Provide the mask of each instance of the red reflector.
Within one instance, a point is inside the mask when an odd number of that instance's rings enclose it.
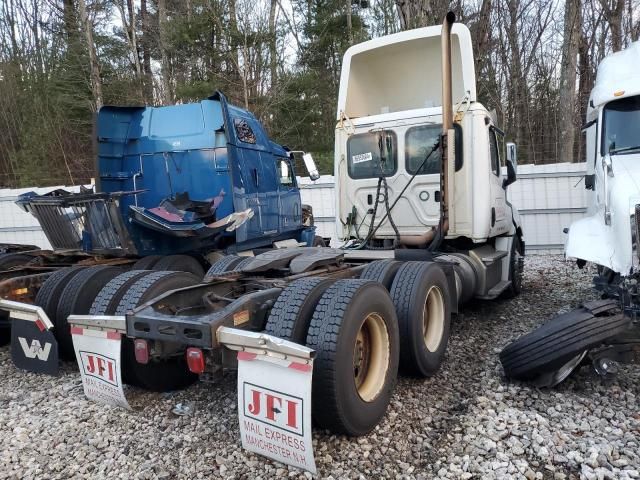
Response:
[[[35,323],[39,330],[42,332],[46,330],[46,327],[43,321],[39,318],[38,318]]]
[[[143,339],[135,339],[134,343],[134,347],[135,357],[136,361],[141,364],[147,364],[149,361],[149,353],[148,342]]]
[[[189,347],[186,352],[186,358],[189,370],[193,373],[200,374],[204,372],[205,368],[205,362],[204,355],[201,349],[193,347]]]

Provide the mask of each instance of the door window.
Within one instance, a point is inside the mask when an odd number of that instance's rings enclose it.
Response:
[[[490,148],[491,164],[492,171],[496,176],[500,176],[500,168],[501,164],[499,148],[496,132],[492,127],[489,131]]]
[[[423,125],[410,128],[407,132],[405,141],[406,147],[406,169],[409,174],[440,174],[442,157],[441,152],[441,148],[439,148],[430,155],[428,160],[422,165],[425,158],[431,151],[434,145],[438,140],[442,130],[441,125]]]
[[[287,188],[291,188],[295,187],[295,181],[291,164],[288,160],[280,159],[276,159],[277,164],[278,180],[280,185]]]
[[[388,129],[383,131],[371,132],[353,135],[349,139],[347,144],[348,158],[348,173],[351,178],[356,179],[375,178],[381,176],[390,176],[394,175],[397,169],[397,141],[396,134]]]

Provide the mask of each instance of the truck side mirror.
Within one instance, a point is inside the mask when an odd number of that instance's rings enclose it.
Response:
[[[507,187],[516,181],[517,173],[517,148],[515,143],[510,142],[506,144],[506,158],[507,178],[503,180],[503,188]]]
[[[320,178],[320,175],[311,154],[307,153],[303,153],[303,159],[306,168],[309,174],[310,180],[315,181]]]

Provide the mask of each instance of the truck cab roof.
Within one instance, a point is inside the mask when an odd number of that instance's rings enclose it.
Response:
[[[589,109],[587,117],[588,121],[592,120],[592,112],[612,100],[636,95],[640,95],[640,70],[638,66],[640,63],[640,41],[635,41],[628,48],[611,54],[604,58],[598,67],[595,85],[590,96]]]
[[[342,67],[337,113],[339,121],[344,115],[353,118],[442,106],[442,89],[441,26],[432,26],[402,32],[374,39],[351,47],[345,54]],[[452,93],[454,104],[467,96],[470,102],[476,102],[476,80],[471,36],[467,26],[457,23],[452,26]]]

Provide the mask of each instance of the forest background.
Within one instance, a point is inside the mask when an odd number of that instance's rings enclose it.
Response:
[[[519,162],[540,164],[583,159],[580,129],[598,63],[608,53],[622,49],[640,37],[640,0],[116,0],[0,0],[0,187],[42,186],[86,182],[93,176],[93,115],[103,105],[162,105],[198,101],[221,89],[232,102],[249,109],[263,122],[274,140],[291,148],[312,151],[323,173],[332,173],[332,153],[340,70],[343,53],[352,44],[397,31],[441,23],[444,13],[451,8],[472,33],[480,102],[495,110],[500,124],[519,148]]]

